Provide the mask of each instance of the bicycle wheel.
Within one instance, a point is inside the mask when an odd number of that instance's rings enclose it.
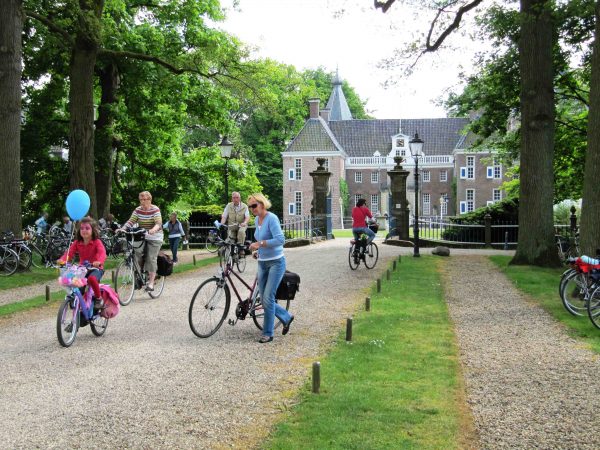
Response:
[[[32,257],[31,250],[26,246],[22,244],[19,244],[15,246],[14,250],[17,254],[19,258],[19,270],[26,270],[30,268],[32,264]]]
[[[205,245],[206,249],[211,253],[215,253],[218,249],[218,247],[216,243],[217,242],[216,233],[210,231],[206,238]]]
[[[586,297],[588,280],[585,274],[578,273],[577,271],[574,271],[566,276],[563,282],[562,282],[560,294],[563,304],[566,310],[573,315],[580,316],[585,315],[587,308],[587,302]]]
[[[240,250],[237,256],[237,260],[236,265],[240,273],[244,272],[244,271],[246,267],[246,257],[245,252],[244,250]]]
[[[566,270],[561,274],[560,283],[559,281],[558,293],[560,297],[561,295],[563,285],[566,281],[569,275],[575,272],[576,272],[576,270],[571,268]]]
[[[152,291],[148,291],[149,296],[152,298],[158,298],[163,293],[166,277],[162,276],[156,275],[154,286],[154,290]]]
[[[41,268],[45,266],[44,254],[43,253],[37,246],[38,245],[32,244],[30,242],[29,247],[30,248],[32,255],[32,265],[37,268]]]
[[[75,340],[79,327],[79,304],[74,298],[66,297],[59,308],[57,319],[57,337],[60,344],[64,347],[69,347]]]
[[[188,315],[189,324],[192,331],[197,337],[206,338],[214,334],[221,326],[228,314],[231,298],[229,288],[224,281],[216,277],[212,277],[201,284],[193,295],[190,305]]]
[[[134,275],[133,264],[130,260],[126,259],[119,264],[116,274],[116,284],[115,289],[119,297],[119,301],[122,306],[125,306],[129,304],[133,298],[135,287],[135,279]]]
[[[364,256],[364,263],[368,270],[374,268],[377,262],[378,258],[378,248],[376,244],[374,243],[369,244],[369,245],[365,251]]]
[[[358,250],[355,245],[353,243],[349,250],[348,257],[349,265],[352,270],[356,270],[358,267],[360,263],[359,254],[358,255]]]
[[[262,331],[263,329],[264,315],[264,311],[259,293],[256,299],[255,307],[250,313],[251,316],[257,328]],[[283,300],[275,299],[276,303],[283,307],[289,312],[290,300]],[[282,322],[276,317],[275,318],[274,330],[282,326]]]
[[[231,257],[231,249],[229,245],[222,245],[218,252],[219,256],[219,261],[220,267],[224,269],[228,263]]]
[[[19,260],[18,256],[14,251],[9,248],[5,247],[0,247],[0,276],[9,276],[16,272],[19,266]]]
[[[596,286],[592,291],[589,297],[587,304],[587,309],[588,315],[591,321],[595,327],[600,329],[600,286]]]
[[[97,315],[89,322],[91,330],[94,335],[98,337],[102,336],[105,332],[108,325],[109,319],[101,316],[102,315]]]

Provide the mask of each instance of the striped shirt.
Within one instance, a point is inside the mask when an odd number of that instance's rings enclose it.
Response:
[[[140,206],[136,208],[125,225],[127,227],[131,227],[137,223],[142,228],[149,230],[158,224],[162,229],[162,218],[160,210],[157,206],[151,205],[149,209],[145,210]],[[146,240],[163,241],[163,235],[161,231],[152,235],[146,235]]]

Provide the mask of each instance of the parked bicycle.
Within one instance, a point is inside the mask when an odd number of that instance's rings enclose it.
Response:
[[[144,246],[144,258],[146,257],[147,249],[144,237],[147,231],[143,229],[139,229],[135,231],[125,231],[119,232],[126,236],[124,259],[119,265],[116,272],[116,290],[119,296],[119,301],[122,306],[128,305],[133,298],[135,291],[146,287],[148,282],[148,271],[142,270],[143,264],[141,268],[135,256],[135,249]],[[148,295],[152,298],[157,298],[163,293],[165,282],[165,277],[157,274],[155,279],[154,290],[148,291]]]
[[[576,316],[581,316],[588,314],[593,323],[596,321],[600,322],[599,311],[595,302],[592,306],[593,314],[590,316],[589,307],[590,298],[595,298],[593,293],[600,284],[600,259],[596,265],[594,260],[585,256],[581,258],[570,258],[568,261],[571,268],[564,272],[559,283],[559,291],[563,305],[568,312]],[[597,294],[600,295],[600,290]]]
[[[356,270],[362,261],[368,270],[374,268],[378,260],[378,246],[373,242],[367,245],[368,237],[364,232],[358,240],[351,241],[351,246],[349,250],[348,257],[349,265],[352,270]]]
[[[10,231],[3,231],[2,234],[2,245],[7,246],[11,249],[18,255],[19,261],[18,269],[22,270],[26,270],[30,268],[32,264],[32,251],[27,245],[25,239],[15,239],[14,233]]]
[[[570,257],[571,258],[576,258],[580,255],[579,242],[579,235],[577,232],[574,237],[570,238],[562,235],[555,235],[555,240],[557,247],[559,257],[562,263],[567,264]]]
[[[216,227],[209,230],[205,242],[205,246],[207,250],[211,253],[216,253],[219,247],[218,243],[224,240],[219,236],[219,231]]]
[[[7,245],[0,245],[0,276],[9,276],[15,273],[19,266],[19,258],[17,254]]]
[[[84,290],[88,280],[85,278],[89,265],[67,265],[62,268],[60,273],[59,282],[67,291],[64,301],[60,305],[57,316],[57,337],[60,344],[64,347],[68,347],[72,345],[76,338],[79,328],[89,324],[93,334],[98,337],[102,336],[105,332],[108,325],[109,319],[102,316],[99,310],[94,309],[93,296],[92,289]]]
[[[208,279],[201,283],[193,295],[188,312],[188,319],[191,330],[197,337],[207,338],[213,335],[221,326],[228,316],[231,303],[231,289],[235,294],[238,301],[235,312],[235,319],[229,319],[227,324],[234,326],[240,320],[245,320],[249,314],[258,329],[262,330],[264,312],[257,286],[257,278],[249,285],[235,270],[234,258],[230,256],[225,261],[224,267],[220,269],[218,275]],[[243,300],[236,286],[236,278],[248,291],[247,297]],[[290,300],[275,299],[285,310],[289,310]],[[276,318],[275,327],[277,328],[283,324]],[[220,247],[228,247],[232,245],[223,242]]]

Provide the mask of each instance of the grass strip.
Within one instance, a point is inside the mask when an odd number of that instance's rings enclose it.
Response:
[[[345,342],[345,331],[341,333],[334,348],[321,361],[321,394],[311,394],[309,383],[301,392],[299,402],[282,422],[278,424],[264,446],[265,449],[367,449],[412,448],[450,449],[462,447],[461,425],[465,419],[462,414],[465,410],[456,343],[442,291],[439,269],[440,261],[429,257],[403,259],[389,281],[382,281],[382,293],[371,292],[371,312],[361,311],[353,317],[353,342]]]
[[[0,306],[0,317],[35,308],[43,307],[57,301],[62,301],[65,297],[65,293],[62,291],[52,292],[50,296],[50,301],[46,301],[45,294],[13,303]],[[202,259],[197,261],[196,266],[192,263],[174,265],[173,273],[176,274],[186,272],[192,270],[201,268],[218,262],[219,260],[218,256]],[[104,284],[108,284],[112,285],[110,273],[106,272],[101,282]],[[52,279],[56,279],[59,273],[55,273]],[[166,287],[168,290],[168,281]]]
[[[563,306],[558,290],[561,275],[565,268],[545,268],[522,265],[509,265],[511,256],[495,255],[488,258],[498,267],[517,288],[542,307],[558,321],[564,325],[571,336],[589,345],[593,351],[600,353],[600,330],[594,327],[587,316],[575,316],[569,313]]]

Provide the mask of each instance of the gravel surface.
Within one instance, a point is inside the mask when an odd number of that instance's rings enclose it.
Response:
[[[596,432],[600,413],[600,398],[594,388],[594,381],[600,371],[598,356],[567,335],[566,330],[538,306],[528,301],[513,286],[487,259],[479,256],[455,256],[446,264],[445,285],[450,313],[456,328],[469,404],[472,410],[481,448],[592,449],[600,448],[600,434]]]
[[[166,448],[250,448],[258,446],[280,413],[289,407],[297,391],[310,374],[310,367],[343,327],[347,315],[363,302],[366,290],[387,267],[386,262],[410,249],[380,245],[380,261],[373,271],[361,266],[355,272],[349,269],[347,261],[348,238],[285,250],[289,269],[302,275],[301,288],[291,308],[296,317],[289,334],[283,338],[278,332],[272,344],[257,344],[259,332],[249,318],[233,327],[226,324],[210,339],[198,339],[191,333],[187,319],[189,302],[197,286],[217,270],[214,266],[170,277],[160,299],[151,299],[138,291],[132,303],[110,322],[105,336],[96,339],[87,327],[81,329],[73,346],[66,349],[59,346],[56,337],[56,305],[0,320],[0,447],[10,449],[55,448],[135,449]],[[244,279],[253,280],[256,264],[249,260]]]

